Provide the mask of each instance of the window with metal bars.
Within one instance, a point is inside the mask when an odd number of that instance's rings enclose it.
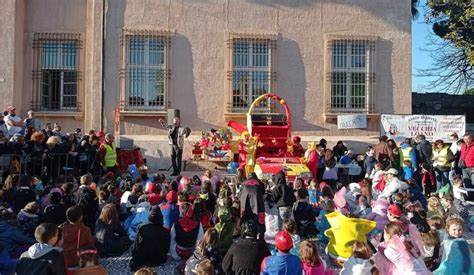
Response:
[[[238,38],[233,40],[232,49],[232,107],[233,111],[239,111],[246,110],[256,98],[263,94],[271,92],[272,82],[271,62],[272,48],[268,39],[243,39]],[[266,103],[262,101],[260,108],[266,107]]]
[[[361,40],[333,40],[331,50],[332,57],[331,78],[331,97],[330,105],[332,110],[339,111],[359,111],[368,109],[369,79],[372,69],[369,61],[370,51],[374,48],[369,45],[369,41]]]
[[[46,40],[41,42],[40,51],[40,69],[39,73],[40,81],[40,91],[39,108],[35,108],[45,111],[76,111],[78,107],[78,40]]]
[[[129,110],[149,110],[164,109],[166,106],[167,82],[166,72],[167,70],[167,45],[166,37],[158,36],[126,35],[125,54],[125,108]]]

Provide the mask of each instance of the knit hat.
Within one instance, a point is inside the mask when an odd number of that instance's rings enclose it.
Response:
[[[293,243],[291,235],[287,232],[283,230],[283,231],[278,232],[275,236],[275,245],[279,251],[288,251],[293,247]]]
[[[292,139],[293,143],[297,143],[301,142],[301,138],[298,136],[294,136]]]
[[[163,223],[163,218],[160,207],[156,205],[152,207],[149,214],[148,219],[151,222],[157,224]]]
[[[166,201],[170,203],[176,203],[178,199],[178,195],[176,191],[169,191],[166,196]]]
[[[388,208],[388,213],[389,213],[393,216],[399,218],[403,215],[403,213],[399,206],[395,204],[391,204]]]

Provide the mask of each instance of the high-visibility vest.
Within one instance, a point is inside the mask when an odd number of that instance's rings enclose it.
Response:
[[[408,160],[412,161],[410,157],[411,152],[413,149],[414,148],[410,146],[406,146],[408,147],[404,148],[400,151],[402,151],[403,160],[402,158],[401,161],[402,167],[404,167],[406,166],[402,163],[406,160]]]
[[[106,150],[105,159],[105,166],[108,167],[112,167],[116,166],[117,162],[117,157],[116,150],[114,145],[104,144]]]
[[[433,155],[434,165],[440,167],[448,167],[450,166],[448,161],[449,147],[450,146],[446,146],[439,150],[433,150]]]

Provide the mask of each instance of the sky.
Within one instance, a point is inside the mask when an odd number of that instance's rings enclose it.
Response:
[[[429,45],[430,37],[435,37],[431,30],[431,24],[424,23],[423,12],[424,12],[422,8],[419,8],[420,14],[417,19],[412,22],[412,90],[415,92],[430,92],[426,87],[429,83],[431,79],[428,77],[422,77],[418,75],[420,69],[425,69],[430,68],[433,61],[431,57],[430,58],[430,53],[426,51]]]

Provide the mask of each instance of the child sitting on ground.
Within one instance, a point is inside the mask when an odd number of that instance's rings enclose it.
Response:
[[[464,230],[463,229],[464,224],[462,219],[456,217],[448,218],[446,224],[447,238],[443,240],[442,244],[443,250],[443,256],[439,268],[434,271],[433,275],[444,275],[467,274],[474,274],[474,260],[470,251],[469,245],[463,237]]]
[[[340,275],[360,275],[371,274],[372,270],[375,268],[373,262],[369,259],[371,259],[373,253],[371,247],[367,243],[359,241],[355,241],[352,246],[353,253],[351,257],[345,262],[342,270]]]
[[[412,166],[412,162],[409,160],[407,159],[403,161],[403,170],[402,174],[403,176],[403,180],[406,181],[410,179],[413,179],[414,175],[414,169]]]
[[[29,202],[18,214],[17,218],[19,226],[21,227],[25,235],[32,237],[34,236],[34,232],[38,224],[40,219],[38,214],[39,210],[39,204],[36,202]]]
[[[307,193],[305,189],[299,189],[296,193],[297,200],[293,206],[293,216],[295,220],[297,228],[297,231],[302,238],[307,238],[311,236],[314,236],[318,233],[314,224],[317,214],[316,212],[307,201]]]
[[[264,258],[261,265],[261,275],[278,274],[302,274],[302,264],[298,256],[293,255],[289,252],[293,247],[293,243],[291,235],[284,230],[279,232],[275,236],[275,244],[278,252],[275,255]]]
[[[43,223],[38,226],[35,231],[35,237],[38,242],[29,248],[28,251],[22,254],[16,268],[16,274],[65,274],[65,263],[63,254],[61,252],[61,248],[56,246],[58,239],[58,229],[56,225],[49,223]]]
[[[163,216],[163,226],[169,231],[170,231],[172,227],[178,220],[180,212],[177,204],[178,200],[178,195],[176,191],[169,191],[166,195],[166,203],[161,205],[160,206],[161,211]]]
[[[290,251],[290,253],[294,255],[299,256],[299,246],[301,242],[300,236],[298,235],[297,226],[296,222],[292,219],[288,219],[283,222],[283,230],[290,234],[290,235],[292,239],[293,247]]]
[[[403,231],[399,224],[391,222],[386,225],[384,232],[384,243],[379,244],[379,252],[382,253],[385,258],[389,262],[385,262],[382,260],[374,260],[377,264],[378,269],[381,271],[381,274],[395,274],[398,272],[406,274],[430,274],[430,271],[426,267],[424,262],[420,259],[418,254],[414,251],[414,245],[404,237]]]
[[[314,241],[305,240],[301,242],[299,252],[300,252],[303,269],[305,275],[330,275],[335,273],[332,270],[328,269],[325,262],[320,258],[317,246]]]
[[[83,224],[83,216],[82,209],[78,206],[73,206],[66,211],[66,215],[68,222],[60,226],[60,228],[62,231],[61,241],[66,265],[66,267],[74,267],[78,265],[79,261],[78,253],[82,248],[87,247],[94,247],[94,243],[95,243],[89,228]],[[78,240],[78,234],[80,231],[80,240]]]
[[[320,193],[317,187],[317,183],[314,179],[310,181],[310,184],[307,190],[308,192],[309,202],[313,207],[317,207],[319,199],[320,195],[321,197],[321,191]]]
[[[387,217],[389,222],[393,223],[398,224],[404,233],[406,233],[408,231],[408,227],[406,222],[402,219],[403,213],[403,212],[400,207],[396,204],[391,204],[388,208],[387,213]]]
[[[434,195],[428,198],[428,206],[427,217],[430,218],[436,216],[443,218],[445,213],[441,205],[440,198]]]

